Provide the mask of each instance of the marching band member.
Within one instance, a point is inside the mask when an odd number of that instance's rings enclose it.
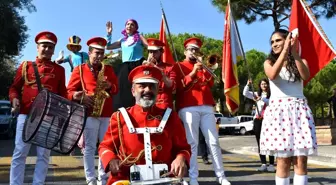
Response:
[[[9,97],[15,113],[19,113],[17,120],[16,136],[15,141],[15,148],[13,154],[10,171],[10,185],[22,185],[24,181],[25,164],[26,158],[32,145],[22,141],[22,134],[26,117],[30,110],[32,103],[39,92],[37,83],[36,81],[34,68],[36,67],[38,72],[40,75],[41,86],[56,94],[66,97],[65,76],[64,68],[52,62],[51,58],[54,53],[55,46],[57,42],[57,38],[55,34],[47,31],[39,33],[35,38],[35,42],[37,43],[37,57],[34,62],[32,61],[26,61],[21,64],[18,69],[15,76],[14,81],[9,90]],[[37,147],[37,158],[33,180],[33,185],[42,185],[44,184],[48,169],[50,150],[41,147]]]
[[[159,85],[158,94],[156,101],[156,105],[159,107],[164,108],[170,107],[168,108],[173,108],[173,94],[175,94],[176,88],[176,74],[175,70],[174,65],[169,64],[161,61],[161,57],[164,51],[163,48],[166,45],[161,41],[157,39],[149,38],[147,39],[148,43],[148,60],[143,62],[143,64],[148,65],[154,65],[159,68],[162,72],[163,77],[162,80]]]
[[[118,77],[119,91],[113,98],[113,108],[115,112],[118,108],[123,107],[129,107],[135,105],[135,100],[131,93],[131,88],[132,84],[128,80],[128,76],[131,71],[138,66],[145,60],[143,54],[144,48],[148,45],[146,40],[138,31],[139,27],[137,21],[133,19],[126,20],[125,29],[121,32],[125,36],[112,44],[112,22],[108,21],[106,25],[108,45],[107,46],[107,50],[111,50],[121,48],[122,54],[122,63],[117,67],[116,72]]]
[[[95,172],[95,162],[94,164],[97,140],[102,141],[109,123],[109,119],[112,114],[112,95],[117,93],[118,89],[117,80],[112,67],[102,63],[107,42],[104,38],[96,37],[89,40],[87,44],[89,47],[89,61],[86,63],[76,67],[71,76],[68,87],[68,99],[79,101],[88,108],[89,116],[87,119],[83,134],[85,146],[84,149],[84,167],[87,183],[90,185],[95,185],[97,184]],[[104,170],[104,169],[99,158],[98,167],[99,174],[98,179],[98,184],[105,185],[108,177]]]
[[[69,42],[67,45],[68,50],[72,53],[64,58],[63,52],[62,50],[61,55],[59,59],[56,59],[56,63],[58,63],[59,64],[68,62],[71,68],[71,72],[72,72],[74,68],[86,62],[88,59],[89,58],[87,53],[85,52],[80,52],[81,48],[82,48],[80,44],[81,40],[79,36],[74,35],[69,38]]]
[[[209,72],[202,68],[203,63],[197,62],[195,54],[199,52],[203,42],[197,38],[189,38],[184,43],[185,51],[184,53],[186,57],[184,61],[177,64],[177,70],[181,78],[178,82],[178,86],[176,98],[176,107],[179,112],[179,115],[183,122],[186,132],[188,142],[191,146],[192,156],[191,156],[189,173],[190,181],[190,185],[198,185],[197,179],[199,174],[197,160],[199,136],[199,127],[204,136],[212,157],[213,165],[218,181],[221,185],[230,185],[230,182],[226,178],[223,166],[221,149],[219,145],[218,134],[216,127],[216,120],[213,107],[215,104],[214,99],[211,92],[211,88],[214,84],[214,79]]]
[[[152,127],[158,127],[166,109],[159,108],[154,104],[158,93],[158,84],[162,78],[162,73],[157,67],[143,65],[133,69],[128,78],[132,84],[132,93],[136,100],[136,105],[126,109],[124,113],[120,111],[113,113],[108,130],[104,138],[99,147],[99,155],[102,160],[105,172],[111,172],[111,176],[108,182],[109,185],[114,182],[120,180],[129,180],[130,176],[130,166],[134,164],[145,164],[145,159],[143,155],[144,149],[144,139],[142,135],[132,134],[129,132],[127,124],[133,124],[135,128]],[[176,112],[172,111],[166,124],[161,134],[151,134],[152,156],[153,163],[162,163],[166,164],[170,167],[170,171],[178,177],[182,178],[187,171],[187,167],[190,157],[190,147],[187,142],[183,126]],[[125,123],[129,117],[131,123]]]

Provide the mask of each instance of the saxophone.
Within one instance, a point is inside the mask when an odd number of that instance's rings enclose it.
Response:
[[[103,85],[104,80],[105,82],[104,70],[105,66],[102,62],[102,67],[99,73],[98,74],[96,85],[96,88],[93,97],[94,102],[93,109],[91,116],[94,117],[100,117],[104,105],[105,99],[110,97],[109,93],[105,91],[105,87]]]

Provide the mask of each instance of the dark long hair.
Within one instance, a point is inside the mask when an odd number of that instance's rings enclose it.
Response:
[[[257,93],[259,97],[261,97],[262,91],[261,87],[260,87],[262,82],[265,82],[267,85],[267,91],[266,89],[267,95],[267,99],[269,99],[271,94],[270,90],[269,83],[268,79],[264,78],[262,79],[261,79],[258,85],[258,92]]]
[[[292,52],[289,52],[287,58],[287,63],[286,68],[289,73],[290,73],[289,80],[293,78],[294,76],[294,81],[292,82],[300,81],[301,79],[300,73],[299,72],[295,63],[295,60],[291,53]],[[267,59],[270,60],[272,65],[275,63],[278,58],[280,54],[275,54],[272,49],[271,50],[270,54],[269,54]],[[271,36],[272,37],[274,34],[278,33],[282,38],[286,39],[289,33],[288,31],[283,29],[279,29],[279,30],[274,31]],[[271,38],[269,39],[271,40]]]

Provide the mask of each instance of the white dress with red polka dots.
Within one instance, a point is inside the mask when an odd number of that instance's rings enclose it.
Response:
[[[293,79],[289,80],[289,74],[285,68],[282,68],[277,78],[273,80],[270,80],[270,85],[271,95],[269,105],[265,110],[263,124],[260,139],[260,153],[264,155],[273,155],[279,157],[304,156],[313,155],[317,153],[317,145],[314,121],[312,113],[303,94],[303,82],[299,81],[293,82]]]

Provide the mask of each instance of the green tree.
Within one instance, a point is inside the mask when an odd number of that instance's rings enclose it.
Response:
[[[256,21],[264,21],[270,18],[272,19],[274,27],[276,30],[280,28],[281,22],[289,18],[289,13],[291,6],[291,0],[258,0],[260,1],[252,0],[230,0],[231,4],[231,8],[234,15],[237,20],[245,20],[246,24],[250,24]],[[336,7],[335,0],[305,0],[317,18],[322,17],[329,19],[336,16]],[[212,4],[219,9],[219,11],[225,12],[226,7],[229,0],[211,0]]]
[[[28,10],[28,12],[32,12],[36,10],[31,0],[1,0],[0,3],[0,78],[2,82],[0,86],[0,98],[4,99],[8,98],[8,89],[12,81],[15,74],[15,70],[16,60],[13,58],[21,52],[26,42],[28,36],[26,33],[28,29],[25,23],[25,18],[18,13],[23,10]]]
[[[336,63],[332,62],[330,62],[327,66],[320,71],[304,88],[304,93],[315,116],[318,117],[326,117],[328,113],[328,109],[324,108],[328,106],[326,102],[328,98],[332,95],[332,90],[336,85]]]

